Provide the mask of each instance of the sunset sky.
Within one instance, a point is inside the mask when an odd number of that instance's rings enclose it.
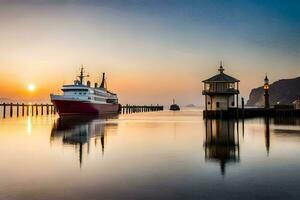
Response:
[[[217,73],[219,62],[223,61],[225,72],[241,80],[241,95],[247,98],[251,89],[262,85],[266,72],[271,82],[283,78],[290,78],[300,76],[300,1],[289,0],[244,0],[120,0],[18,0],[0,0],[0,102],[4,99],[23,101],[49,101],[49,94],[58,91],[62,83],[72,83],[82,63],[91,76],[91,82],[99,81],[102,71],[107,72],[109,89],[117,93],[121,103],[144,104],[156,103],[169,105],[174,97],[179,104],[185,105],[191,103],[199,105],[203,102],[201,81]],[[28,84],[35,84],[35,91],[28,91]]]

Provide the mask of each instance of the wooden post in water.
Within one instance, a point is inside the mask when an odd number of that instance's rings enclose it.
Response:
[[[28,117],[29,115],[29,105],[26,105],[26,111]]]
[[[22,116],[24,116],[24,103],[22,103]]]
[[[31,113],[33,117],[34,114],[34,105],[32,103],[31,108]]]
[[[36,110],[36,117],[38,114],[38,104],[35,104]]]
[[[50,105],[46,104],[46,114],[49,115],[49,106]]]
[[[6,105],[7,104],[3,103],[3,118],[7,117],[6,116]]]
[[[242,100],[242,118],[244,118],[244,99],[243,96],[241,102]]]
[[[45,114],[44,113],[44,106],[45,105],[41,104],[41,115]]]
[[[19,103],[16,104],[17,108],[17,112],[16,110],[17,114],[17,118],[19,115]]]
[[[13,115],[13,103],[11,103],[10,106],[10,117],[14,116]]]

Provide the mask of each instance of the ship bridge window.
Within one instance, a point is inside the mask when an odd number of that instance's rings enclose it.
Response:
[[[116,104],[118,103],[118,100],[116,99],[107,99],[107,101],[106,99],[107,103],[111,103]]]

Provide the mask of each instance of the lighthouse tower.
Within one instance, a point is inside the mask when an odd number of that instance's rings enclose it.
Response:
[[[264,80],[264,88],[263,86],[264,90],[265,103],[265,107],[267,110],[270,106],[269,99],[269,80],[267,76],[267,74]]]
[[[220,72],[218,74],[210,78],[203,81],[202,81],[204,84],[204,88],[201,94],[205,95],[205,111],[210,111],[227,110],[234,107],[238,108],[239,83],[240,82],[239,80],[224,73],[224,68],[221,61],[218,71]],[[236,96],[236,101],[235,99]]]

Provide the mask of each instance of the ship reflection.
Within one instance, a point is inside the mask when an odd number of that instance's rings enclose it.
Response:
[[[205,161],[214,161],[220,163],[221,173],[223,175],[225,175],[226,169],[226,165],[229,163],[235,163],[239,162],[240,158],[239,133],[239,126],[237,121],[237,123],[233,120],[213,120],[208,119],[206,122],[206,136],[204,144],[205,152]],[[235,126],[237,131],[235,133]]]
[[[117,115],[108,115],[110,116],[92,117],[85,116],[75,117],[62,117],[57,119],[52,128],[50,140],[51,143],[55,141],[61,141],[63,145],[70,145],[74,147],[77,152],[78,150],[79,158],[79,162],[81,167],[83,160],[84,150],[86,149],[87,156],[90,152],[91,143],[94,142],[95,149],[101,148],[102,155],[104,155],[105,145],[106,141],[107,133],[112,133],[116,132],[117,124],[116,122],[108,122],[106,119],[117,118]]]

